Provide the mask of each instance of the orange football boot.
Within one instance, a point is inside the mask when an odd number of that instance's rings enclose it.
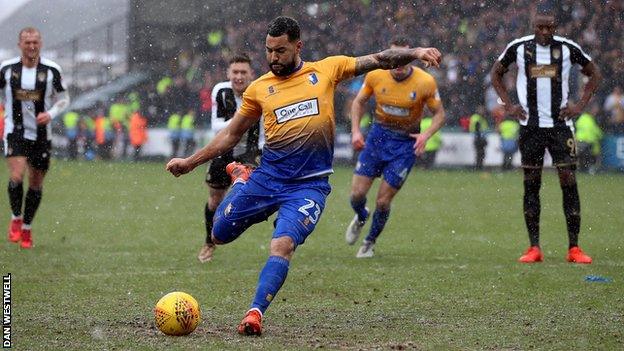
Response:
[[[226,172],[231,178],[232,183],[239,182],[246,182],[249,178],[253,170],[253,168],[238,162],[230,162],[226,167]]]
[[[250,309],[245,315],[245,316],[238,326],[237,330],[239,334],[244,335],[261,335],[262,331],[262,316],[261,312],[257,309]]]
[[[543,254],[541,251],[539,246],[532,246],[527,249],[527,250],[518,260],[519,262],[526,263],[531,263],[542,262],[543,260]]]
[[[578,246],[573,246],[575,247],[570,248],[566,257],[566,261],[573,263],[587,264],[591,264],[592,262],[592,258],[584,253]]]
[[[19,242],[22,237],[22,218],[15,218],[17,219],[12,219],[10,222],[8,233],[8,240],[12,242]]]
[[[21,241],[20,246],[25,249],[29,249],[33,247],[32,234],[32,233],[31,229],[22,229],[21,232]]]

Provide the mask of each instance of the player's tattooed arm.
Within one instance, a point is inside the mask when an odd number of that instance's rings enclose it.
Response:
[[[355,75],[358,75],[366,73],[375,69],[391,69],[406,65],[415,60],[420,60],[427,66],[432,66],[439,67],[441,60],[441,53],[435,48],[422,48],[398,49],[388,49],[381,52],[359,57],[356,58],[356,66]]]

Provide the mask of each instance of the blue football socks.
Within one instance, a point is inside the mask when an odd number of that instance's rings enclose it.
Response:
[[[365,197],[358,200],[358,199],[351,198],[350,201],[352,207],[355,212],[358,216],[358,220],[363,223],[367,219],[369,214],[365,207],[367,201]]]
[[[371,242],[375,242],[377,238],[383,230],[386,223],[389,217],[390,211],[391,210],[383,211],[376,209],[374,213],[371,226],[370,231],[368,235],[365,240]]]
[[[289,267],[289,261],[286,259],[279,256],[270,256],[260,274],[255,297],[250,307],[251,308],[258,308],[263,314],[283,284],[287,276]]]

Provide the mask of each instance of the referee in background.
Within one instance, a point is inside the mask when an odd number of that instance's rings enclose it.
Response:
[[[563,207],[566,220],[569,240],[569,250],[566,258],[568,262],[590,264],[593,260],[578,247],[578,239],[580,228],[580,203],[575,174],[577,159],[572,119],[580,114],[585,108],[598,87],[601,76],[596,65],[577,43],[566,38],[554,35],[557,24],[555,14],[549,9],[539,9],[534,19],[534,34],[517,39],[509,43],[494,65],[491,71],[492,84],[503,103],[507,114],[518,118],[521,125],[519,141],[524,173],[524,215],[530,241],[530,247],[518,261],[525,263],[541,262],[544,258],[539,244],[540,196],[541,178],[545,149],[549,151],[557,168],[563,196]],[[568,100],[570,68],[576,63],[582,67],[581,72],[590,78],[585,86],[581,100],[576,103]],[[502,78],[510,65],[515,62],[518,68],[516,87],[519,104],[512,103]]]

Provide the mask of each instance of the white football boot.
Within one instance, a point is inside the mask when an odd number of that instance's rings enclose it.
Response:
[[[356,255],[356,258],[370,258],[374,256],[374,247],[375,243],[370,241],[364,240],[362,245],[360,247]]]
[[[354,217],[350,223],[346,230],[345,235],[345,240],[348,245],[353,245],[357,241],[364,226],[367,220],[361,221],[360,222],[357,213]],[[367,207],[366,208],[367,213],[370,213]]]

